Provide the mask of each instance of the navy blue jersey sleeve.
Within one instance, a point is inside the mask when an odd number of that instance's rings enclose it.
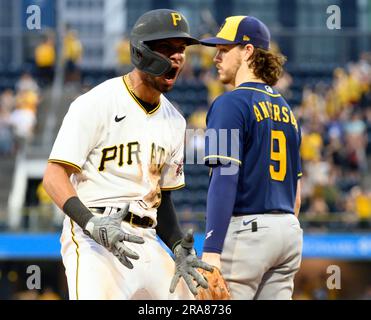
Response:
[[[238,185],[239,170],[239,166],[232,163],[232,166],[236,167],[235,174],[231,175],[226,175],[222,172],[223,166],[218,166],[214,168],[213,167],[207,199],[206,222],[206,233],[203,251],[208,252],[221,253],[235,203]]]
[[[208,113],[207,118],[207,130],[205,142],[205,164],[209,166],[214,166],[220,164],[228,164],[232,162],[241,165],[242,161],[243,147],[245,132],[247,124],[246,115],[242,110],[244,103],[239,100],[238,96],[231,93],[222,96],[215,100]]]

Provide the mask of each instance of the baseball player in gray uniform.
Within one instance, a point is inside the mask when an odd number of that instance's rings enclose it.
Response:
[[[217,145],[207,144],[205,161],[212,169],[207,201],[206,239],[204,245],[203,260],[221,269],[223,275],[230,288],[232,299],[290,299],[292,295],[294,275],[300,267],[302,246],[302,229],[297,218],[300,208],[300,188],[301,164],[299,151],[301,139],[300,128],[290,107],[283,97],[273,87],[281,75],[284,58],[269,51],[270,35],[268,28],[259,19],[249,16],[234,16],[226,18],[216,37],[201,40],[203,45],[216,46],[217,52],[214,59],[221,83],[233,85],[234,89],[222,95],[215,100],[209,110],[207,117],[207,128],[215,130],[234,130],[239,133],[232,137],[225,148],[221,148],[221,140]],[[234,169],[232,174],[223,174],[225,168]]]

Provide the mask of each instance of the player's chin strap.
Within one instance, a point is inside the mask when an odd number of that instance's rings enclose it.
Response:
[[[152,51],[147,45],[142,42],[144,41],[138,41],[135,46],[130,43],[131,53],[131,60],[134,66],[140,70],[154,76],[160,76],[166,73],[171,70],[172,64],[170,59],[163,55],[159,53]]]

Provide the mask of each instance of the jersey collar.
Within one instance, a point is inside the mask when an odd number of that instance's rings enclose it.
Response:
[[[147,111],[147,109],[135,95],[129,88],[127,83],[126,76],[128,75],[126,75],[122,77],[122,79],[126,89],[130,95],[136,103],[147,115],[151,115],[155,113],[160,107],[161,105],[161,101],[159,102],[157,106],[156,106],[152,109]]]
[[[241,84],[233,90],[251,90],[261,92],[273,97],[280,97],[281,95],[275,90],[270,86],[265,83],[255,82],[246,82]]]

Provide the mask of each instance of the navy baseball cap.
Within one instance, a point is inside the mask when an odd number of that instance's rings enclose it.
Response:
[[[257,47],[265,50],[269,50],[270,37],[270,33],[267,27],[263,22],[256,18],[251,16],[230,16],[225,19],[219,31],[215,37],[208,38],[200,40],[201,44],[208,46],[224,45],[233,44],[243,44],[241,45],[251,44]]]

